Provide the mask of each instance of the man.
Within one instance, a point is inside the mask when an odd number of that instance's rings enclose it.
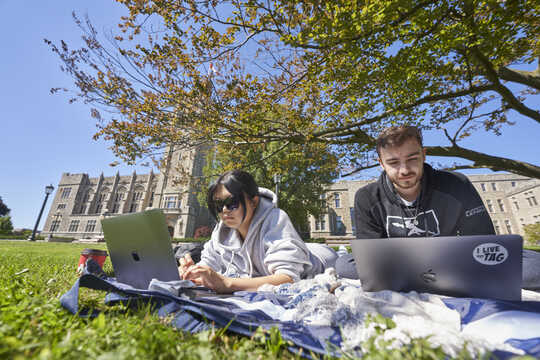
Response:
[[[356,239],[369,238],[474,235],[495,234],[494,227],[478,193],[468,179],[462,174],[436,170],[425,163],[426,151],[423,147],[421,132],[414,126],[399,126],[385,129],[377,139],[376,147],[383,172],[377,181],[358,190],[355,196]],[[529,250],[523,250],[523,288],[540,291],[540,253]],[[335,265],[337,273],[343,277],[358,278],[351,253],[338,258]]]
[[[377,181],[358,190],[355,197],[356,238],[429,236],[440,236],[494,234],[494,227],[479,195],[469,180],[462,174],[436,170],[425,163],[426,151],[423,147],[421,132],[414,126],[400,126],[385,129],[378,137],[376,147],[383,172]]]
[[[494,227],[480,196],[466,176],[462,174],[436,170],[425,163],[426,151],[423,147],[421,131],[414,126],[396,126],[385,129],[377,138],[376,148],[383,171],[378,180],[358,190],[355,196],[355,210],[356,238],[417,237],[467,235],[495,234]],[[340,276],[358,279],[352,254],[339,257],[336,263],[336,270]]]

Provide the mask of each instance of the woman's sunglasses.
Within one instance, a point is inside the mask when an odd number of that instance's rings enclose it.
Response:
[[[223,210],[224,205],[229,211],[231,211],[235,210],[239,207],[240,201],[240,199],[236,197],[232,196],[224,199],[214,199],[214,203],[216,208],[217,213],[221,213]]]

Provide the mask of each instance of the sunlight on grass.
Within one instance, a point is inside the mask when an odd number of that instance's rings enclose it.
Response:
[[[22,241],[0,241],[0,359],[78,359],[82,358],[119,359],[174,359],[178,358],[193,359],[240,359],[253,358],[268,359],[283,358],[290,359],[299,357],[282,348],[280,343],[269,343],[265,341],[221,333],[214,337],[210,331],[195,335],[176,330],[155,315],[151,315],[148,307],[136,310],[129,310],[120,305],[108,307],[103,304],[105,293],[81,288],[80,302],[88,306],[96,307],[104,311],[95,319],[84,319],[73,316],[60,306],[59,299],[73,284],[77,278],[76,270],[81,250],[90,246],[83,244],[33,243]],[[109,259],[104,266],[104,271],[113,272]],[[92,248],[106,249],[104,245],[91,244]]]

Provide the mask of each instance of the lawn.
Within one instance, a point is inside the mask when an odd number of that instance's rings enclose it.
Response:
[[[162,321],[148,309],[129,310],[120,306],[108,307],[103,304],[104,293],[82,288],[80,302],[106,311],[94,319],[83,319],[72,315],[60,306],[59,299],[73,284],[77,278],[76,269],[81,250],[89,246],[84,244],[32,243],[24,241],[0,241],[0,359],[26,359],[30,358],[49,359],[174,359],[178,358],[193,359],[258,359],[291,359],[299,356],[289,353],[275,333],[272,341],[267,341],[260,333],[251,338],[225,334],[219,331],[205,332],[195,335],[176,330]],[[104,267],[106,272],[112,272],[111,262],[107,260]],[[98,244],[91,248],[105,248]]]
[[[73,284],[77,278],[76,270],[80,252],[89,245],[77,244],[14,241],[0,241],[0,359],[26,359],[30,358],[49,359],[180,359],[299,359],[298,355],[289,352],[278,331],[271,331],[271,337],[265,337],[262,331],[249,338],[229,334],[219,330],[203,332],[195,335],[174,329],[147,308],[131,310],[122,306],[108,307],[103,304],[105,293],[82,288],[80,295],[80,303],[105,311],[95,319],[85,319],[73,316],[60,306],[59,299]],[[433,350],[426,346],[426,342],[420,340],[407,349],[375,351],[365,354],[364,359],[435,359],[443,357],[439,349]],[[111,263],[108,259],[104,266],[106,272],[112,273]],[[91,245],[91,247],[105,249],[105,245]]]

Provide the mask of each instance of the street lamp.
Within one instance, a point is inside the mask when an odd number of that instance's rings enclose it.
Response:
[[[54,190],[54,188],[52,184],[45,187],[45,193],[46,195],[44,200],[40,211],[34,228],[31,236],[30,241],[35,241],[35,236],[40,220],[41,217],[46,203],[49,196]]]
[[[279,194],[279,186],[281,179],[281,175],[279,174],[274,174],[274,177],[275,189],[276,196],[279,200],[278,192]]]

